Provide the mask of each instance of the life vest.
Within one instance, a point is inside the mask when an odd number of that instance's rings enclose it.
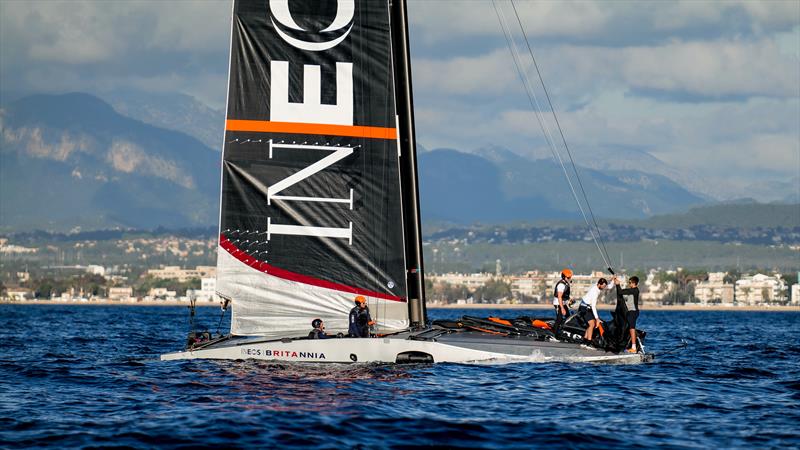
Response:
[[[562,300],[565,302],[570,299],[570,286],[568,282],[567,283],[564,279],[560,279],[556,284],[554,288],[553,295],[554,299],[558,299],[558,288],[559,284],[564,284],[565,288],[564,287],[564,292],[562,294]]]

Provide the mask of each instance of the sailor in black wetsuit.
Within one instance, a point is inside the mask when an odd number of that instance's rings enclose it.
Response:
[[[554,296],[553,303],[556,314],[556,319],[554,325],[554,331],[557,337],[563,323],[569,315],[570,284],[573,274],[572,270],[566,268],[561,273],[561,278],[556,284],[554,288]]]
[[[369,310],[364,296],[358,295],[355,299],[356,306],[350,311],[349,318],[349,337],[370,337],[370,326],[374,324],[371,318]]]
[[[628,281],[629,288],[625,289],[621,289],[618,279],[615,281],[617,294],[618,302],[624,301],[626,309],[626,318],[630,333],[631,347],[627,352],[636,353],[637,349],[636,323],[639,315],[639,295],[640,293],[638,288],[639,278],[635,276],[631,276]]]
[[[322,319],[317,318],[312,321],[313,330],[309,333],[308,337],[311,339],[328,339],[332,337],[330,335],[329,337],[325,331],[324,321],[323,323]]]

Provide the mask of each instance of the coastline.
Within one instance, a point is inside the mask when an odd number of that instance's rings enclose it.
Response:
[[[709,306],[689,305],[667,305],[641,304],[641,311],[711,311],[752,312],[800,312],[800,305],[785,306],[767,305],[741,306],[727,306],[713,305]],[[0,305],[40,305],[81,306],[167,306],[171,307],[180,306],[190,306],[188,302],[168,301],[148,301],[130,302],[108,301],[93,301],[89,302],[67,301],[31,300],[29,301],[0,301]],[[487,309],[500,310],[551,310],[552,305],[548,304],[428,304],[426,309],[442,309],[483,310]],[[195,307],[220,307],[218,302],[198,302]],[[598,305],[599,310],[614,310],[614,305]]]

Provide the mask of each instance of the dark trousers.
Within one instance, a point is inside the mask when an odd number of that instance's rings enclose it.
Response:
[[[565,308],[567,315],[565,316],[561,314],[561,308],[558,306],[554,306],[556,314],[556,319],[554,325],[554,332],[557,336],[566,319],[569,317],[570,313],[569,308],[565,304]]]

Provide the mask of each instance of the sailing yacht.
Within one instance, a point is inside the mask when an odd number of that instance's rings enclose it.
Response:
[[[215,339],[192,339],[185,350],[160,356],[162,360],[202,358],[326,362],[433,362],[518,361],[558,359],[589,361],[640,362],[647,359],[645,353],[627,354],[568,343],[541,329],[518,324],[469,320],[429,325],[426,319],[410,63],[405,0],[340,0],[327,5],[315,1],[261,0],[234,0],[233,7],[225,138],[222,159],[221,211],[216,285],[221,297],[231,300],[231,333]],[[356,296],[365,296],[374,321],[373,338],[308,339],[312,319],[322,319],[332,334],[347,334],[348,316]]]

